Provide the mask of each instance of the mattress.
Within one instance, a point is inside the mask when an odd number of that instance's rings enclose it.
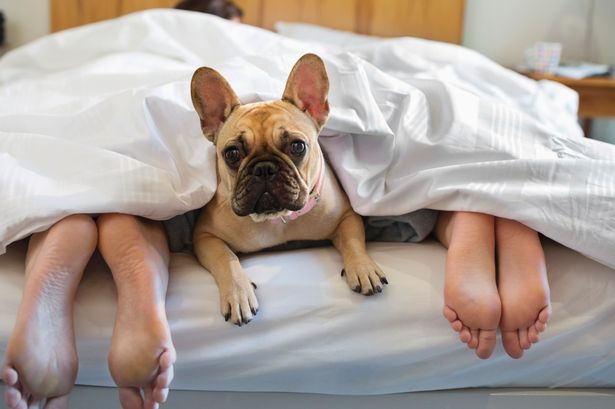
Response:
[[[242,257],[242,263],[256,284],[261,307],[258,316],[247,326],[237,327],[225,322],[218,311],[218,296],[214,280],[190,254],[172,254],[167,309],[178,357],[173,389],[216,391],[265,391],[337,394],[380,394],[473,387],[615,387],[615,323],[611,318],[615,312],[615,271],[551,241],[544,242],[552,294],[553,316],[543,338],[519,360],[510,359],[499,345],[490,360],[481,361],[459,341],[442,316],[445,249],[435,241],[420,244],[370,243],[367,250],[387,273],[390,284],[379,296],[365,297],[351,292],[340,275],[341,257],[333,248],[327,247],[281,252],[264,252]],[[110,273],[99,256],[95,256],[87,269],[77,295],[75,315],[80,365],[77,381],[78,385],[109,386],[113,384],[106,366],[106,357],[116,308],[116,294]],[[4,353],[16,315],[23,285],[25,244],[21,241],[10,246],[0,260],[0,353]]]

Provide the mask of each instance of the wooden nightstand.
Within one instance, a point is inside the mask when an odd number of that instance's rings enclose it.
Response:
[[[525,75],[536,80],[546,79],[561,83],[573,89],[578,92],[580,98],[578,115],[583,121],[583,126],[584,132],[587,137],[591,136],[592,119],[600,117],[615,117],[615,77],[611,76],[592,77],[579,80],[534,72],[520,72]]]

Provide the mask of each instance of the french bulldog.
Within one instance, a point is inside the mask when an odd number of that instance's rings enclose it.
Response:
[[[191,96],[194,107],[199,116],[203,133],[216,147],[217,191],[201,212],[196,224],[193,237],[194,251],[200,263],[213,274],[220,293],[220,310],[226,320],[240,326],[251,321],[260,307],[255,294],[255,286],[242,268],[236,253],[248,253],[298,240],[331,240],[343,257],[342,274],[353,291],[368,295],[380,293],[387,281],[384,273],[366,252],[364,227],[361,217],[355,213],[335,176],[328,167],[318,142],[319,133],[329,115],[328,94],[328,77],[322,60],[314,54],[307,54],[300,58],[291,71],[281,100],[242,104],[225,79],[216,71],[207,67],[197,69],[191,80]]]

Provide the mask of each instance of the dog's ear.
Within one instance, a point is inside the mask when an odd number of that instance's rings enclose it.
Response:
[[[329,113],[329,107],[327,97],[329,86],[328,78],[323,61],[317,56],[313,54],[306,54],[300,58],[293,68],[288,78],[282,100],[286,101],[291,103],[307,114],[315,123],[318,130],[323,126]]]
[[[234,108],[240,105],[240,101],[226,80],[216,71],[207,67],[202,67],[197,69],[192,78],[191,85],[191,96],[194,107],[200,117],[203,134],[211,141],[215,143],[216,135],[223,123],[227,120]]]

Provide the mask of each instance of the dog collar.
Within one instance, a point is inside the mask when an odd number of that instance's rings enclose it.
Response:
[[[325,169],[325,160],[321,150],[320,152],[321,162],[320,170],[317,182],[311,192],[307,202],[304,207],[299,210],[294,211],[287,215],[281,216],[275,219],[271,219],[271,222],[275,224],[283,223],[286,224],[290,220],[294,220],[304,215],[314,208],[314,206],[318,203],[320,196],[321,189],[324,181]]]

